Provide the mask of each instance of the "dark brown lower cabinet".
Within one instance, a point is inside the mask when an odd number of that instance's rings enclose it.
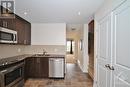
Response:
[[[49,68],[49,63],[48,58],[38,57],[30,57],[32,58],[27,58],[25,61],[25,80],[29,78],[48,78]]]
[[[39,71],[39,77],[42,78],[48,78],[49,74],[49,63],[48,58],[40,58]]]

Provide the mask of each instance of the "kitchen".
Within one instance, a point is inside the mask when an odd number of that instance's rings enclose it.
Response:
[[[0,87],[130,87],[130,65],[128,61],[130,56],[129,53],[130,50],[129,45],[130,42],[128,37],[130,32],[129,30],[130,26],[129,27],[130,20],[128,19],[130,14],[130,1],[128,0],[71,0],[37,0],[0,0]],[[72,55],[74,62],[67,63],[67,55],[73,54]],[[70,53],[67,53],[67,40],[70,40],[71,42],[69,49]]]
[[[8,9],[3,6],[5,5],[1,6],[2,12],[1,10],[0,27],[0,48],[3,49],[0,53],[0,58],[1,56],[0,63],[0,87],[23,87],[26,80],[30,78],[55,78],[64,79],[65,75],[65,35],[65,29],[66,31],[65,23],[45,24],[46,25],[40,24],[42,25],[37,24],[33,24],[31,27],[31,23],[14,13],[11,13],[9,9]],[[0,2],[3,3],[9,3],[11,2],[5,1]],[[51,33],[50,29],[56,30],[54,32],[52,31]],[[36,29],[34,28],[38,28],[38,32]],[[32,43],[35,46],[31,46]],[[43,32],[47,32],[45,33],[43,35]],[[56,39],[52,40],[54,39],[52,38],[58,38]],[[46,46],[44,45],[42,44],[46,44]]]
[[[65,40],[64,35],[65,37],[65,25],[64,23],[56,24],[50,24],[42,25],[40,30],[40,27],[37,35],[36,30],[31,29],[31,24],[27,21],[17,15],[16,14],[14,19],[10,19],[14,22],[10,25],[14,25],[16,27],[14,28],[10,28],[9,25],[5,26],[4,27],[4,23],[6,20],[2,20],[2,26],[0,27],[1,47],[4,50],[1,50],[1,57],[3,56],[5,57],[1,59],[0,64],[0,75],[1,79],[0,82],[1,86],[0,87],[23,87],[25,81],[30,78],[57,78],[64,79],[65,75],[65,54],[64,50],[65,48]],[[33,31],[36,37],[34,39],[33,44],[41,43],[40,44],[38,45],[30,46],[31,42],[31,30],[33,36]],[[43,39],[43,42],[39,42],[38,39],[41,38],[41,35],[48,41],[46,41]],[[63,36],[58,38],[57,39],[52,41],[52,37],[56,37],[59,36],[59,35]],[[56,29],[56,31],[51,33],[50,30],[53,26],[53,29]],[[42,44],[46,44],[46,42],[48,46],[43,47],[45,46],[39,45]],[[44,33],[40,33],[41,31],[43,32],[49,33],[45,35]],[[49,27],[46,29],[43,30],[44,27]],[[18,55],[14,57],[14,53],[16,55],[18,52]],[[59,31],[57,34],[57,30],[62,32],[61,33],[61,35]],[[7,22],[7,24],[11,24],[8,21]],[[52,34],[48,36],[48,39],[47,36],[49,34]],[[59,25],[58,27],[55,25]],[[36,26],[37,28],[37,23]],[[25,29],[26,31],[23,30]],[[33,51],[35,52],[30,52]],[[7,54],[8,52],[8,56]]]
[[[26,87],[31,78],[35,80],[40,79],[53,79],[51,80],[60,79],[56,81],[64,81],[65,77],[66,69],[65,57],[66,53],[65,48],[66,50],[66,23],[31,23],[24,18],[20,16],[17,14],[12,13],[11,16],[6,14],[3,12],[0,19],[0,68],[0,87],[21,87],[25,86]],[[2,7],[0,8],[4,11],[8,13],[8,9]],[[66,81],[65,85],[71,82]],[[49,84],[52,85],[54,84]]]

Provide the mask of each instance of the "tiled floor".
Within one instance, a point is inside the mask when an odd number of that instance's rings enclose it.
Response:
[[[78,66],[74,64],[67,64],[67,73],[65,77],[65,79],[59,79],[61,80],[55,79],[30,79],[26,81],[25,86],[26,87],[92,87],[92,81],[90,77],[89,76],[89,75],[82,73]]]

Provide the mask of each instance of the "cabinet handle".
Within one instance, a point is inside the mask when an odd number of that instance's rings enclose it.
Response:
[[[8,27],[8,22],[4,21],[3,22],[3,27]]]
[[[26,40],[24,40],[24,44],[26,44]]]
[[[6,27],[8,27],[8,22],[6,22]]]
[[[111,65],[110,70],[115,70],[113,66],[112,67]]]
[[[105,65],[106,69],[107,68],[111,66],[108,64]]]
[[[37,58],[37,63],[40,63],[40,58]]]
[[[6,27],[5,21],[3,21],[3,27]]]

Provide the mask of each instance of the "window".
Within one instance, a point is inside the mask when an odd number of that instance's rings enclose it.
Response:
[[[75,44],[74,40],[67,40],[67,49],[66,49],[68,54],[73,54],[74,52],[75,47],[74,49]]]

